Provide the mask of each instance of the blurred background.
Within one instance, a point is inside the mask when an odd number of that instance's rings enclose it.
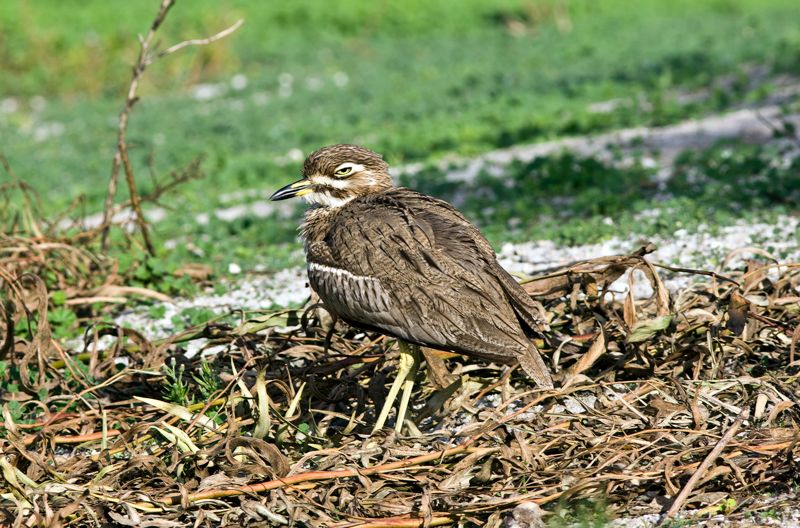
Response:
[[[775,235],[797,246],[797,227],[786,220],[796,212],[800,189],[794,131],[800,63],[800,4],[795,0],[514,0],[295,1],[285,2],[194,0],[177,4],[156,37],[163,47],[184,39],[212,35],[243,17],[245,23],[234,35],[209,45],[187,49],[154,63],[144,76],[128,134],[139,189],[146,194],[154,181],[202,156],[202,177],[168,193],[159,205],[145,207],[166,265],[199,259],[223,270],[276,270],[302,261],[296,236],[300,209],[276,210],[265,200],[275,188],[297,177],[304,155],[327,143],[360,143],[385,154],[400,182],[455,202],[488,233],[493,244],[545,240],[561,248],[646,237],[666,240],[702,230],[714,233],[742,222],[769,226],[757,236]],[[104,0],[5,0],[0,6],[0,147],[17,177],[38,191],[45,214],[67,210],[74,219],[100,212],[116,146],[117,121],[138,49],[136,35],[145,33],[156,11],[157,1],[111,2]],[[703,119],[751,109],[742,132],[729,133],[727,120],[698,142],[636,141],[593,148],[591,137],[631,127],[671,126],[691,118]],[[590,138],[577,146],[554,143],[517,157],[486,153],[564,138]],[[4,207],[20,205],[13,194]]]

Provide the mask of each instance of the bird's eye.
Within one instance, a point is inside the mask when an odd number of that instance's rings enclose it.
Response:
[[[345,165],[347,166],[342,166],[336,169],[335,171],[335,175],[341,177],[350,175],[353,171],[353,166],[349,165]]]

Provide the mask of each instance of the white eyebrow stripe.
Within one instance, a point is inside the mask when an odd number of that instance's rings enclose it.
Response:
[[[355,163],[349,162],[345,162],[336,167],[335,172],[345,168],[352,168],[353,173],[362,171],[366,168],[363,165]]]

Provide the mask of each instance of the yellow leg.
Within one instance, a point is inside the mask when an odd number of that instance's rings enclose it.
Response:
[[[377,431],[383,427],[385,423],[392,405],[398,394],[402,385],[404,392],[403,399],[407,405],[408,401],[407,392],[409,397],[413,384],[413,380],[416,373],[416,368],[418,361],[417,356],[416,347],[412,348],[403,341],[398,341],[400,354],[398,370],[397,375],[390,389],[383,407],[373,428],[373,433]],[[398,419],[396,428],[399,432],[405,412],[405,406],[401,405],[402,416],[398,412]],[[403,384],[409,377],[413,370],[413,374],[410,377],[410,384]]]
[[[409,367],[403,383],[403,392],[398,410],[395,429],[399,434],[404,424],[404,420],[417,372],[420,362],[420,350],[418,346],[401,342],[400,347],[402,355],[404,347],[406,352],[401,358],[401,363],[404,357],[407,362],[411,363]]]

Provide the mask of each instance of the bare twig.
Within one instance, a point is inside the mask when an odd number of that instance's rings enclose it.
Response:
[[[160,200],[167,193],[185,183],[193,179],[199,178],[202,174],[200,170],[200,166],[204,158],[203,156],[199,156],[179,170],[172,171],[169,180],[164,183],[158,182],[153,190],[141,197],[141,202],[144,202],[166,207]],[[76,240],[92,240],[98,235],[96,234],[105,232],[111,221],[117,214],[127,210],[131,207],[131,201],[127,200],[116,204],[113,203],[107,204],[109,209],[104,212],[104,217],[107,216],[108,220],[103,222],[97,227],[83,230],[76,236]],[[114,178],[109,183],[110,185]]]
[[[156,32],[163,22],[169,11],[173,6],[176,0],[162,0],[158,12],[145,37],[140,39],[140,48],[138,57],[133,69],[133,74],[128,89],[124,105],[118,121],[118,132],[117,151],[112,162],[112,174],[109,184],[105,203],[103,223],[102,244],[105,249],[107,242],[107,237],[112,215],[112,207],[115,197],[120,166],[124,166],[131,199],[131,204],[136,216],[136,222],[140,229],[148,253],[154,254],[154,248],[150,239],[146,221],[141,210],[140,199],[136,191],[133,169],[129,159],[126,138],[127,127],[131,111],[138,99],[137,92],[140,80],[147,66],[152,61],[149,57],[151,45]]]
[[[444,513],[432,513],[428,523],[426,525],[426,519],[420,518],[413,518],[407,515],[378,519],[369,519],[352,522],[348,521],[333,526],[336,528],[414,528],[444,526],[456,523],[456,518],[452,514]]]
[[[716,460],[727,445],[733,438],[744,420],[749,416],[749,407],[745,405],[730,427],[705,458],[700,464],[680,492],[659,524],[660,525],[672,518],[679,512],[699,481],[704,477],[707,472],[710,465]]]
[[[724,282],[728,282],[738,287],[740,287],[738,282],[730,278],[712,271],[670,266],[658,263],[653,263],[653,266],[677,273],[683,273],[708,276]]]
[[[789,362],[790,364],[794,363],[795,357],[795,353],[797,344],[800,339],[800,323],[795,328],[792,334],[790,345]]]
[[[118,124],[118,132],[117,151],[112,162],[112,173],[108,185],[102,224],[102,247],[107,248],[108,234],[115,209],[114,204],[117,188],[120,167],[124,168],[126,182],[130,193],[130,205],[134,212],[136,223],[141,233],[145,247],[149,254],[153,255],[155,250],[150,237],[147,223],[141,208],[142,199],[137,192],[133,169],[129,157],[126,134],[131,111],[138,100],[137,93],[140,81],[147,67],[157,59],[192,45],[205,45],[221,39],[235,32],[243,23],[242,18],[228,28],[208,38],[187,40],[174,45],[159,53],[155,54],[153,42],[156,33],[163,23],[170,10],[175,5],[175,0],[161,0],[159,9],[146,35],[139,38],[139,52]]]
[[[108,233],[114,213],[114,200],[116,193],[119,169],[120,159],[119,152],[117,152],[113,160],[111,177],[109,180],[106,197],[104,204],[104,209],[103,220],[101,225],[102,235],[102,246],[105,250],[107,246]]]
[[[244,19],[240,19],[234,23],[234,24],[214,35],[207,38],[193,39],[187,40],[176,44],[160,52],[157,57],[158,58],[171,54],[189,46],[206,45],[226,37],[239,29],[244,22]]]

